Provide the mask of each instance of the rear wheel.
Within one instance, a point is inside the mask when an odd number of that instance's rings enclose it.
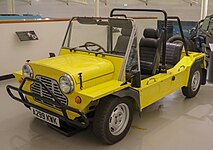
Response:
[[[187,98],[191,98],[195,96],[196,96],[196,95],[198,92],[199,91],[202,79],[202,71],[200,67],[198,66],[199,67],[192,68],[192,70],[190,74],[188,86],[186,87],[182,87],[182,91],[183,95],[187,97]]]
[[[97,108],[95,114],[93,124],[93,131],[97,138],[101,140],[103,143],[108,144],[113,144],[123,139],[128,132],[132,122],[133,116],[133,108],[132,103],[130,99],[115,97],[109,97],[100,101],[100,103]]]

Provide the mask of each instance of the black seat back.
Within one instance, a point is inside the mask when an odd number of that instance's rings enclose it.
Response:
[[[113,54],[121,55],[125,55],[129,41],[132,29],[131,31],[131,29],[127,29],[123,28],[121,31],[121,35],[118,37],[117,42],[114,49]]]
[[[143,34],[144,38],[149,38],[158,39],[159,37],[159,31],[151,28],[145,28]]]
[[[166,43],[166,64],[168,65],[175,66],[180,60],[181,55],[183,47],[183,44],[177,43]]]
[[[144,37],[146,38],[141,38],[139,45],[140,53],[140,57],[141,73],[144,75],[152,75],[156,74],[159,67],[160,61],[160,50],[161,52],[160,44],[160,40],[158,36],[157,30],[151,29],[145,29],[144,32]]]

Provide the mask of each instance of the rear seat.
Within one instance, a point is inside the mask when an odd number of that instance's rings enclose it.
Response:
[[[180,60],[181,55],[183,47],[183,44],[175,43],[166,43],[166,59],[165,57],[166,61],[167,69],[171,68],[177,64]],[[162,55],[161,57],[161,64],[162,62]]]

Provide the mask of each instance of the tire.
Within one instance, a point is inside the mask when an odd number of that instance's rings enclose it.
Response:
[[[125,98],[113,97],[107,97],[109,98],[102,99],[97,107],[94,118],[93,125],[93,131],[96,137],[101,140],[104,144],[108,144],[110,145],[115,143],[123,139],[128,132],[132,122],[133,118],[133,105],[130,99]]]
[[[179,35],[175,35],[171,37],[167,40],[167,42],[172,43],[182,43],[183,45],[183,40],[181,36]],[[191,51],[195,51],[196,50],[194,44],[192,40],[187,37],[185,37],[185,41],[187,46],[186,47],[187,50]]]
[[[197,67],[192,68],[189,79],[188,86],[186,87],[182,87],[182,91],[183,95],[187,98],[190,98],[195,97],[198,92],[199,91],[202,79],[202,71],[200,67],[199,66]]]

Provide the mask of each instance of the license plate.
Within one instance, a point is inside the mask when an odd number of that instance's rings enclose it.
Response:
[[[31,107],[31,111],[32,113],[35,117],[40,119],[44,121],[54,125],[58,127],[60,127],[59,118],[44,112],[35,108]]]

